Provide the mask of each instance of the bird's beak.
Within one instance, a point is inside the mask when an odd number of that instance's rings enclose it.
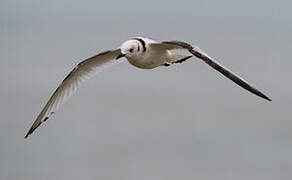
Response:
[[[121,53],[116,57],[116,60],[121,59],[119,58],[125,57],[125,54]]]

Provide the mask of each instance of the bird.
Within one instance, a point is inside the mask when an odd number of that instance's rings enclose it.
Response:
[[[228,69],[223,66],[198,47],[182,41],[173,40],[163,41],[157,41],[149,38],[139,37],[135,37],[126,41],[118,48],[102,52],[94,56],[84,60],[77,64],[73,70],[67,75],[54,92],[34,122],[25,136],[26,139],[31,134],[56,111],[63,105],[65,101],[73,95],[73,94],[82,83],[93,76],[102,69],[113,64],[118,64],[124,56],[132,66],[143,69],[151,69],[163,66],[168,66],[184,62],[192,57],[196,57],[204,62],[213,68],[238,85],[256,95],[266,100],[271,101],[271,99],[255,88],[246,81]]]

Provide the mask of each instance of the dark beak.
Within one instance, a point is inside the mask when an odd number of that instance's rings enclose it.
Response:
[[[125,54],[121,53],[116,57],[116,60],[121,59],[119,58],[125,57]]]

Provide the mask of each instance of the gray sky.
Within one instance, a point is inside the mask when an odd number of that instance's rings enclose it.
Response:
[[[291,155],[292,149],[291,139],[292,133],[291,109],[292,89],[291,81],[292,1],[226,1],[124,1],[118,2],[108,1],[25,1],[1,0],[0,5],[0,139],[0,179],[10,180],[21,179],[107,179],[149,179],[154,180],[171,179],[264,179],[291,179],[292,159]],[[172,39],[183,40],[199,46],[218,61],[240,75],[272,98],[273,102],[266,102],[240,88],[195,58],[179,65],[148,70],[141,70],[131,66],[127,62],[106,70],[82,86],[75,96],[50,119],[34,133],[28,141],[22,138],[56,87],[78,62],[101,51],[117,47],[125,40],[136,35],[162,39]]]

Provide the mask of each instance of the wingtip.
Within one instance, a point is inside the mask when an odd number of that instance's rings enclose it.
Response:
[[[36,126],[34,123],[27,133],[24,138],[25,139],[27,139],[29,135],[31,135],[35,130],[37,128],[41,125],[39,124],[42,124],[42,122],[38,123]]]
[[[260,92],[258,95],[264,99],[269,100],[267,101],[272,101],[272,99],[271,99],[267,96]]]
[[[24,139],[27,139],[28,137],[31,133],[30,130],[24,137]]]
[[[262,98],[268,101],[272,101],[272,99],[271,99],[262,93],[258,94],[255,94]]]
[[[266,99],[269,101],[271,101],[273,100],[267,97]]]

